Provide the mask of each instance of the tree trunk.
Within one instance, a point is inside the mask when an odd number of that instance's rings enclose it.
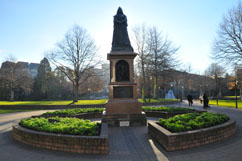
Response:
[[[242,100],[242,88],[240,88],[240,100]]]
[[[142,67],[143,81],[142,94],[142,100],[144,100],[146,102],[145,98],[146,94],[146,75],[145,74],[144,63],[142,59]]]
[[[10,92],[10,101],[14,101],[14,91],[12,89]]]
[[[157,76],[155,76],[154,81],[153,94],[153,98],[157,98]]]

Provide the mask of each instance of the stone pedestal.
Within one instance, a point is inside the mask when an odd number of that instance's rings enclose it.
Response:
[[[137,92],[137,85],[134,78],[133,65],[133,60],[137,54],[133,52],[112,52],[108,54],[108,60],[110,60],[110,73],[109,96],[109,101],[105,105],[106,110],[103,114],[102,121],[107,123],[111,126],[146,126],[147,122],[146,120],[145,113],[142,113],[142,103],[138,101]]]

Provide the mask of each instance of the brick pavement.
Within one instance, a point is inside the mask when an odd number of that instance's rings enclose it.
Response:
[[[59,152],[36,148],[19,143],[11,138],[11,127],[14,121],[29,116],[42,113],[41,111],[8,114],[0,115],[0,160],[7,161],[66,161],[64,160],[73,161],[97,161],[101,160],[106,161],[112,160],[119,161],[154,161],[158,160],[165,161],[217,161],[242,161],[242,110],[216,107],[213,107],[208,111],[225,113],[237,121],[237,132],[231,137],[225,140],[196,148],[187,150],[172,152],[167,152],[159,145],[151,139],[147,133],[147,127],[133,127],[109,128],[110,150],[110,154],[106,156],[100,155],[85,155]],[[187,106],[187,103],[182,103],[171,106],[183,107]],[[192,108],[201,109],[203,108],[196,102]],[[156,120],[153,118],[147,118],[150,120]]]

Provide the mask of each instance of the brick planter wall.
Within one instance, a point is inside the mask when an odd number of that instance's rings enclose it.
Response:
[[[229,121],[223,124],[207,128],[196,130],[186,132],[172,133],[167,130],[159,125],[155,122],[148,121],[148,132],[159,144],[163,146],[165,150],[169,151],[173,151],[187,149],[215,142],[226,138],[230,136],[235,133],[236,127],[236,122],[233,120],[229,120]]]
[[[13,138],[23,143],[37,147],[54,150],[61,151],[77,153],[86,154],[103,154],[107,155],[109,151],[108,134],[108,128],[107,124],[102,123],[100,136],[86,136],[70,135],[56,134],[44,132],[40,132],[24,128],[18,125],[13,126]]]

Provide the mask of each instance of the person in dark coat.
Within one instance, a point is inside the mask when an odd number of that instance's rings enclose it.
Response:
[[[209,100],[207,96],[206,95],[205,93],[203,96],[203,103],[204,101],[203,108],[206,109],[211,107],[207,104],[209,104]]]
[[[191,105],[192,107],[193,102],[193,98],[192,95],[189,94],[187,97],[187,99],[190,107]]]

